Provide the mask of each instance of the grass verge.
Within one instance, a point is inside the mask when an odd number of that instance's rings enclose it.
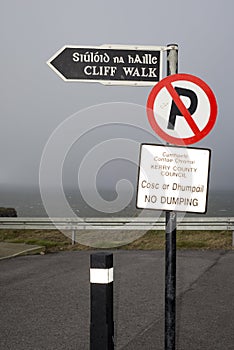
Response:
[[[0,230],[0,241],[16,243],[23,243],[37,245],[45,247],[45,252],[50,252],[74,250],[85,250],[94,249],[78,243],[74,245],[71,244],[71,239],[66,236],[59,231],[55,230]],[[181,231],[177,230],[177,249],[198,249],[203,250],[222,249],[229,250],[233,249],[232,244],[232,231]],[[165,246],[165,231],[148,231],[145,235],[126,245],[120,246],[115,249],[134,250],[162,250]],[[106,248],[110,248],[110,246]]]
[[[232,232],[228,231],[185,231],[177,230],[177,249],[204,249],[202,250],[223,249],[228,250],[233,249],[232,244]],[[165,231],[149,231],[141,238],[131,243],[127,246],[121,249],[137,249],[148,250],[165,249]]]

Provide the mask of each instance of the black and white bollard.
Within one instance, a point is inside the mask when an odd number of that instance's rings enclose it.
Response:
[[[91,254],[90,259],[90,303],[91,301],[90,310],[91,315],[90,334],[90,350],[114,350],[114,332],[113,309],[113,254],[109,253],[101,252],[97,253]]]

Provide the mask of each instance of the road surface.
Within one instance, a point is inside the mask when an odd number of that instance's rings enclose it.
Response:
[[[0,327],[1,331],[0,344],[0,350],[89,350],[89,257],[91,252],[62,252],[53,254],[16,257],[0,261]],[[177,350],[234,350],[234,271],[234,251],[177,251]],[[114,283],[115,315],[115,341],[117,350],[143,350],[164,349],[164,251],[114,251],[115,279]]]

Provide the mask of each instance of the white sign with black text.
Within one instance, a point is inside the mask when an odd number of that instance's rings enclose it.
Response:
[[[207,149],[178,147],[148,144],[142,144],[141,146],[137,198],[137,208],[161,210],[166,210],[201,213],[205,213],[207,208],[207,198],[209,177],[210,159],[211,150]]]

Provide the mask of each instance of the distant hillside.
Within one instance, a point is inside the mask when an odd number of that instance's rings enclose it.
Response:
[[[17,213],[15,209],[13,208],[8,208],[0,207],[0,217],[17,217]]]

